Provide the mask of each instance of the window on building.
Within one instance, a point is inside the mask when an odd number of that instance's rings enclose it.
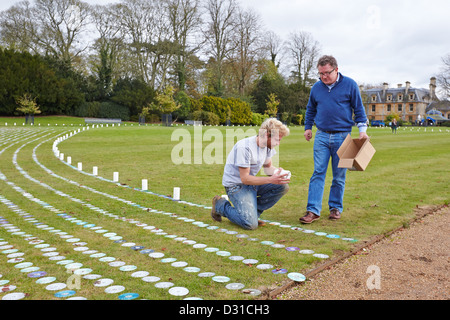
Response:
[[[376,97],[374,94],[372,97],[372,102],[375,102],[376,101]]]
[[[413,104],[409,104],[409,111],[412,112],[414,111],[414,105]]]
[[[391,106],[389,103],[387,106],[387,112],[391,112]]]
[[[412,100],[414,100],[414,94],[413,93],[409,95],[409,99]]]
[[[413,121],[412,116],[409,116],[408,118],[409,120],[407,121],[412,122]]]
[[[398,111],[401,112],[402,110],[402,104],[398,104]]]
[[[401,95],[400,93],[398,96],[398,101],[402,101],[403,97],[402,93]]]
[[[388,95],[387,97],[387,101],[392,101],[392,95]]]
[[[372,112],[375,112],[376,110],[376,105],[372,105]]]

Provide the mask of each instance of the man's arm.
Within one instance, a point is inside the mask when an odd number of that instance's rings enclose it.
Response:
[[[355,121],[357,125],[359,132],[359,139],[369,139],[368,135],[366,134],[367,126],[367,118],[359,89],[359,88],[356,83],[354,83],[354,87],[352,93],[353,106],[355,117]]]

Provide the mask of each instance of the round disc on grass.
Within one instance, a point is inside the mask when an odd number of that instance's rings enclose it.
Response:
[[[55,284],[51,284],[47,286],[46,285],[46,289],[50,291],[62,290],[62,289],[66,288],[67,285],[64,283],[53,283]]]
[[[283,274],[287,273],[287,269],[282,268],[280,269],[276,268],[278,269],[274,269],[273,268],[272,273],[277,274]]]
[[[111,286],[105,289],[104,292],[107,293],[117,293],[121,292],[125,290],[125,287],[120,285],[114,285],[116,286]]]
[[[226,285],[226,288],[230,290],[239,290],[244,288],[245,286],[244,284],[240,283],[231,283]]]
[[[61,291],[54,294],[55,297],[62,298],[71,296],[75,294],[76,292],[72,290],[64,290],[66,291]]]
[[[184,296],[188,294],[189,292],[190,291],[186,288],[182,287],[173,287],[169,289],[169,294],[173,295],[174,296]]]
[[[230,278],[225,276],[214,276],[212,279],[213,281],[218,282],[226,282],[230,281]]]
[[[11,293],[7,294],[1,298],[3,299],[1,300],[18,300],[23,299],[26,295],[26,294],[18,292],[14,293]]]
[[[135,299],[139,297],[139,294],[135,293],[127,293],[119,295],[119,300],[131,300]]]
[[[302,282],[306,280],[306,278],[303,274],[294,272],[290,273],[289,272],[288,277],[292,280],[298,282]]]

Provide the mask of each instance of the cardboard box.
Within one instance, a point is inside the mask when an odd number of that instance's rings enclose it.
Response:
[[[368,139],[352,139],[350,133],[346,138],[341,146],[337,152],[340,159],[338,166],[340,168],[348,168],[349,170],[360,171],[364,171],[367,167],[372,158],[376,151]]]

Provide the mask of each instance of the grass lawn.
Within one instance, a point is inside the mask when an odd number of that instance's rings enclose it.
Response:
[[[63,283],[75,279],[79,282],[74,295],[94,299],[116,299],[123,293],[137,293],[141,299],[179,299],[198,296],[203,299],[252,299],[251,295],[225,288],[230,283],[242,283],[246,289],[263,289],[288,281],[287,274],[274,274],[271,270],[284,268],[289,272],[303,273],[323,262],[323,257],[286,250],[292,247],[334,257],[358,243],[406,224],[414,217],[414,208],[418,205],[449,203],[449,179],[450,133],[446,129],[400,128],[395,136],[385,128],[369,128],[368,133],[377,152],[365,172],[348,172],[342,220],[329,222],[326,211],[320,220],[309,226],[301,225],[298,220],[305,212],[309,179],[313,171],[312,142],[304,141],[302,127],[291,127],[291,135],[283,139],[278,151],[279,165],[292,172],[290,191],[277,205],[262,215],[268,224],[253,231],[243,230],[227,221],[213,222],[210,217],[211,198],[225,193],[221,182],[227,147],[224,139],[221,148],[213,144],[229,130],[252,134],[256,127],[172,127],[127,125],[92,128],[83,131],[84,119],[52,117],[50,125],[33,126],[13,125],[12,119],[0,118],[0,172],[4,175],[0,182],[0,216],[4,219],[0,229],[0,280],[8,280],[17,287],[14,291],[28,294],[27,299],[61,299],[53,295],[68,288],[53,291],[45,288],[49,284],[39,284],[12,261],[8,250],[18,249],[24,259],[57,279],[53,283]],[[86,279],[68,272],[64,264],[69,260],[81,264],[79,273],[96,274],[114,281],[113,285],[123,285],[125,290],[115,293],[105,293],[105,287],[99,285],[99,279]],[[79,133],[59,143],[58,148],[64,155],[64,161],[59,161],[51,149],[58,136],[71,133],[80,128]],[[173,290],[154,286],[166,282],[172,283],[172,287],[186,287],[190,293],[182,296],[172,296]],[[175,165],[173,150],[180,150],[181,140],[191,145],[174,156],[186,155],[185,163]],[[322,207],[327,208],[328,192],[332,177],[329,171]],[[153,258],[141,252],[148,248],[165,255],[161,258]],[[174,186],[180,188],[182,202],[171,201]],[[103,257],[112,257],[130,267],[112,266]],[[137,275],[135,271],[143,271],[160,279],[155,282]],[[228,255],[257,260],[249,264],[229,259]],[[47,253],[55,251],[65,260],[51,260]],[[148,193],[141,190],[141,179],[148,179]],[[225,278],[199,277],[206,271]],[[114,172],[119,172],[119,184],[112,182]],[[193,138],[196,134],[202,137],[201,148]],[[91,175],[93,165],[98,167],[98,178]],[[76,169],[78,162],[82,162],[84,175]],[[206,245],[207,250],[186,240]],[[71,157],[72,165],[66,164],[67,156]],[[33,237],[44,241],[35,245]],[[53,251],[44,251],[47,243]],[[184,140],[177,139],[181,135],[188,138]],[[12,201],[20,210],[4,199]],[[294,230],[296,226],[307,230]],[[79,241],[68,242],[71,237]]]

